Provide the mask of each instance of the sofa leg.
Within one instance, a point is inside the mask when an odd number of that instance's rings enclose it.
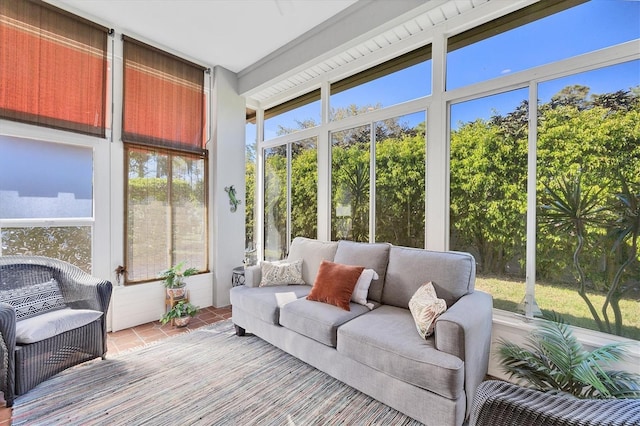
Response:
[[[235,330],[236,335],[239,336],[244,336],[246,331],[245,329],[239,326],[234,324]]]

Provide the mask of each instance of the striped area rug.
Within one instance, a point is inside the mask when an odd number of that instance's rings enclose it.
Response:
[[[420,423],[336,380],[254,336],[236,337],[231,320],[192,331],[128,353],[103,360],[96,360],[73,367],[44,382],[14,402],[12,425],[276,425],[297,426],[320,425],[420,425]]]

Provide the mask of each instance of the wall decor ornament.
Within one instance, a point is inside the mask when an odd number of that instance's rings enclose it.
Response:
[[[232,212],[236,212],[237,210],[237,206],[242,202],[236,196],[236,191],[233,185],[224,188],[227,193],[228,193],[230,206],[230,211]]]

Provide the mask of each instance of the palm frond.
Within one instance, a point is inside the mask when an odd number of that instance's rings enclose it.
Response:
[[[625,354],[625,345],[616,343],[603,346],[589,352],[584,348],[573,334],[572,329],[554,313],[551,321],[541,322],[536,329],[527,336],[526,343],[523,347],[503,339],[499,341],[498,355],[501,368],[509,377],[521,380],[540,390],[546,391],[559,390],[581,398],[617,398],[640,397],[640,376],[622,371],[610,371],[603,369],[612,363],[623,359]]]

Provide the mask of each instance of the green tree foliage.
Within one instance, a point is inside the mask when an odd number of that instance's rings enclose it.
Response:
[[[376,148],[376,240],[411,247],[424,247],[425,181],[425,144],[424,131],[415,135],[407,135],[398,139],[389,138],[377,143]],[[424,125],[419,126],[424,129]]]
[[[450,176],[451,246],[459,249],[475,251],[480,272],[488,274],[504,273],[509,262],[523,257],[525,240],[527,151],[526,128],[522,131],[517,119],[514,115],[514,121],[507,117],[494,117],[491,121],[478,120],[466,124],[451,133]]]

